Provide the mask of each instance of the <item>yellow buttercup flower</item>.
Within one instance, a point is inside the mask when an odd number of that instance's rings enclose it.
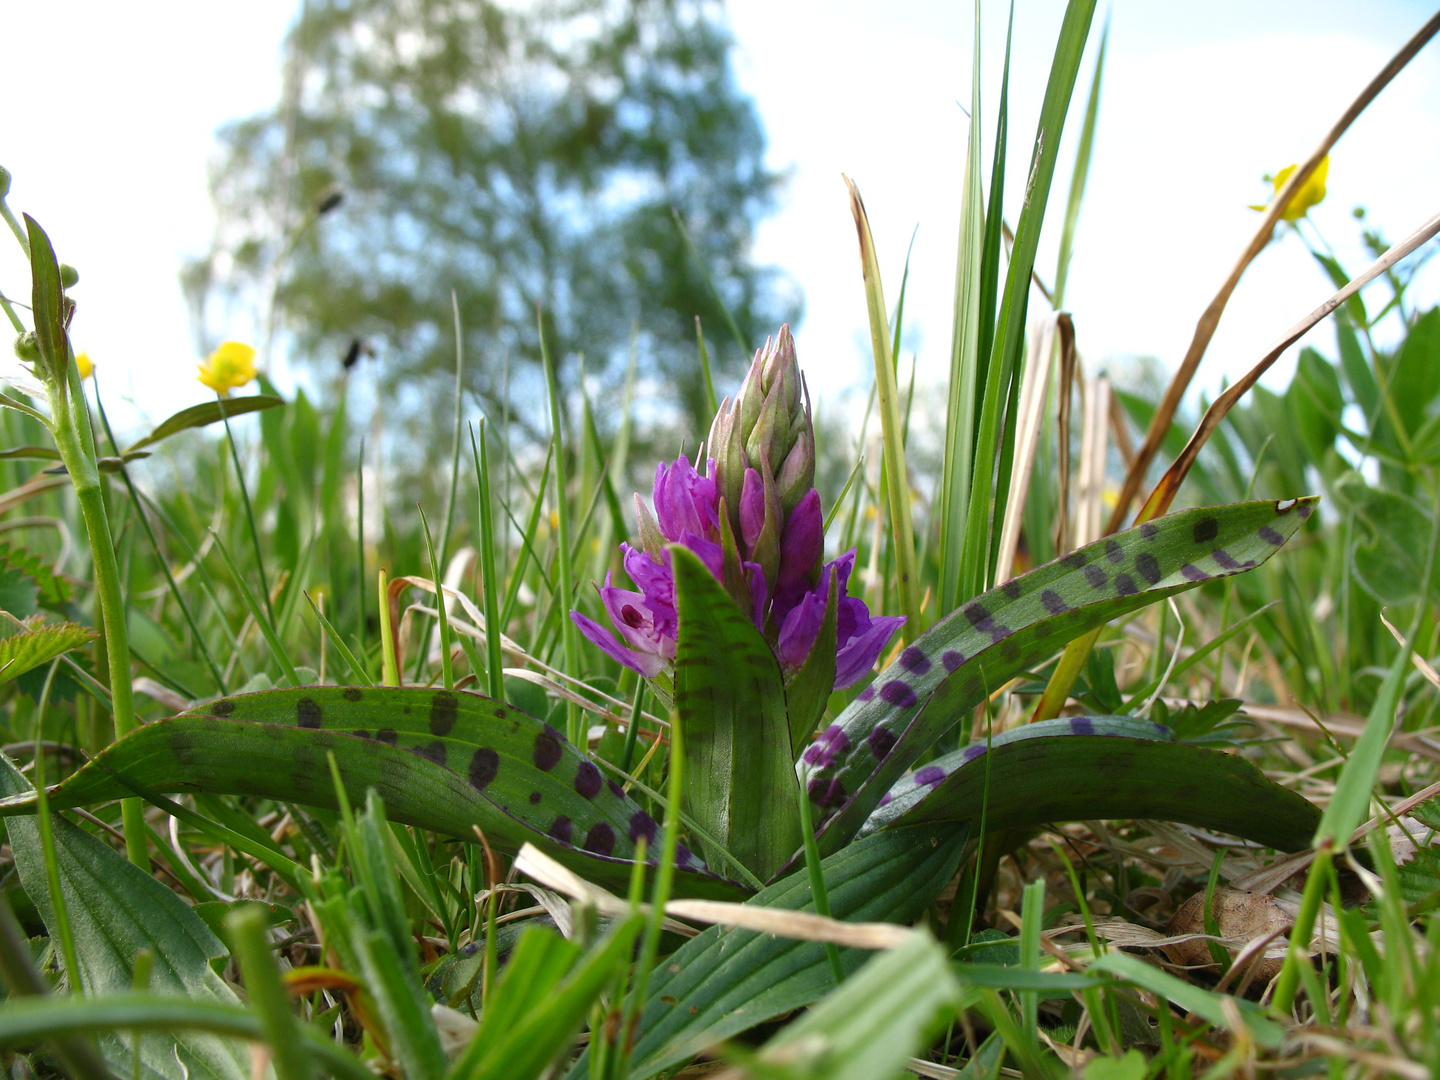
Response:
[[[1327,155],[1322,159],[1313,173],[1294,195],[1281,215],[1284,221],[1294,222],[1305,216],[1310,208],[1320,203],[1325,198],[1329,159]],[[1278,193],[1297,169],[1299,164],[1291,164],[1277,173],[1273,179],[1274,192]],[[1250,205],[1252,210],[1263,211],[1267,209],[1267,205]]]
[[[75,355],[75,359],[81,380],[87,379],[92,375],[94,368],[93,364],[86,352],[80,352]]]
[[[242,386],[256,378],[257,372],[254,363],[255,349],[247,344],[233,341],[228,341],[221,344],[210,356],[206,363],[198,366],[198,380],[222,396],[228,396],[231,390]]]

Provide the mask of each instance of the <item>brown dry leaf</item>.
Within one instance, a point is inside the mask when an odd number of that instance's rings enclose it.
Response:
[[[1293,925],[1294,910],[1267,894],[1246,892],[1225,888],[1216,888],[1213,898],[1213,910],[1224,946],[1233,961],[1246,943],[1257,939],[1276,938],[1255,965],[1254,978],[1266,983],[1278,974],[1286,953],[1289,939],[1284,937]],[[1205,935],[1205,892],[1192,896],[1178,909],[1167,927],[1172,935]],[[1215,967],[1206,940],[1198,937],[1164,946],[1163,950],[1173,963],[1214,971]]]

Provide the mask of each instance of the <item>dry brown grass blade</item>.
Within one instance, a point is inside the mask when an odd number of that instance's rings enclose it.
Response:
[[[1066,312],[1053,312],[1046,315],[1032,341],[1032,348],[1024,372],[1019,400],[1015,459],[1010,492],[1003,521],[997,559],[997,579],[1008,580],[1013,574],[1013,568],[1028,491],[1031,481],[1045,413],[1052,367],[1057,361],[1063,369],[1068,363],[1073,369],[1074,331],[1072,319]]]
[[[1060,552],[1069,552],[1068,541],[1070,533],[1070,441],[1072,396],[1076,385],[1079,362],[1078,352],[1072,346],[1069,350],[1063,351],[1060,360],[1057,412],[1057,430],[1058,511],[1055,532],[1055,551]]]
[[[804,912],[734,903],[698,900],[672,900],[665,905],[666,915],[703,923],[742,928],[794,939],[835,943],[844,946],[876,950],[898,947],[915,932],[909,928],[887,923],[850,923]],[[588,882],[527,842],[515,860],[515,869],[553,890],[593,904],[601,914],[623,915],[631,911],[628,902]],[[667,917],[666,928],[692,936],[697,932]],[[640,911],[649,911],[648,905],[641,905]]]
[[[1112,397],[1110,382],[1107,375],[1101,373],[1090,379],[1086,386],[1082,406],[1081,443],[1078,466],[1075,524],[1071,537],[1071,547],[1080,547],[1098,538],[1103,514],[1104,469],[1107,452],[1107,418]]]
[[[1159,482],[1137,517],[1138,521],[1152,520],[1166,511],[1205,443],[1227,413],[1291,345],[1367,284],[1391,268],[1440,232],[1440,214],[1436,214],[1401,242],[1393,246],[1361,274],[1286,332],[1248,373],[1218,397],[1206,412],[1187,445]]]
[[[1274,227],[1293,196],[1308,180],[1321,161],[1359,115],[1440,29],[1440,12],[1437,12],[1370,82],[1276,195],[1264,214],[1254,236],[1233,267],[1229,275],[1200,318],[1188,350],[1152,420],[1144,441],[1128,471],[1106,532],[1116,532],[1122,525],[1146,472],[1158,451],[1180,401],[1191,382],[1217,327],[1224,309],[1246,268],[1270,241]]]
[[[1400,631],[1390,623],[1382,609],[1380,617],[1382,623],[1402,647],[1409,651],[1411,662],[1416,668],[1431,684],[1440,690],[1440,674],[1423,656],[1411,649]]]

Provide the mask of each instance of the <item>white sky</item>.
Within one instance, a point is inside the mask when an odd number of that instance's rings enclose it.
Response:
[[[269,108],[278,97],[281,40],[297,8],[294,0],[252,0],[243,6],[176,0],[73,0],[63,3],[0,3],[9,44],[0,74],[0,162],[15,175],[9,205],[36,217],[81,276],[74,339],[101,366],[109,401],[122,394],[154,420],[205,396],[176,274],[184,256],[205,250],[212,227],[205,176],[218,125]],[[1072,264],[1068,302],[1087,361],[1144,353],[1177,364],[1201,312],[1254,228],[1256,216],[1244,207],[1269,195],[1259,176],[1304,157],[1358,91],[1434,10],[1418,0],[1166,3],[1115,0],[1095,153]],[[806,315],[798,336],[801,359],[824,404],[868,380],[868,335],[856,246],[840,173],[857,181],[869,210],[892,305],[912,230],[917,229],[907,303],[905,360],[918,351],[922,379],[940,381],[947,371],[958,197],[970,80],[971,4],[864,0],[731,0],[739,78],[758,103],[774,166],[790,173],[780,211],[759,228],[757,257],[787,269],[806,294]],[[1440,207],[1440,45],[1432,42],[1342,140],[1332,157],[1329,198],[1311,216],[1354,271],[1364,264],[1350,208],[1363,202],[1371,225],[1397,240]],[[1294,236],[1263,253],[1232,301],[1199,377],[1205,387],[1243,371],[1281,331],[1329,295],[1327,283]],[[1017,0],[1011,103],[1010,176],[1017,184],[1024,171],[1063,4],[1056,0]],[[985,10],[984,107],[995,105],[1004,28],[1000,3]],[[0,289],[23,300],[30,291],[17,246],[0,234]],[[1048,216],[1058,232],[1081,110],[1071,114]],[[1075,95],[1084,103],[1104,10],[1102,5]],[[1054,234],[1043,240],[1037,270],[1047,281],[1054,277]],[[1431,270],[1420,292],[1429,304],[1440,294],[1440,272]],[[1314,342],[1328,353],[1333,339],[1322,326]],[[249,325],[227,328],[234,336],[254,336]],[[59,56],[57,76],[46,72],[47,58]]]

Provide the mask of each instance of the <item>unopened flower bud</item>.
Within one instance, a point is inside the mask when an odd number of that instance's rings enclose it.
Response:
[[[36,334],[32,331],[26,331],[18,335],[14,343],[14,352],[19,359],[27,363],[34,364],[39,362],[41,358],[41,351]]]
[[[4,199],[8,195],[11,185],[11,175],[9,171],[0,165],[0,199]]]
[[[61,283],[63,288],[68,289],[73,287],[78,283],[79,277],[78,270],[71,265],[66,263],[60,263],[59,270]]]

